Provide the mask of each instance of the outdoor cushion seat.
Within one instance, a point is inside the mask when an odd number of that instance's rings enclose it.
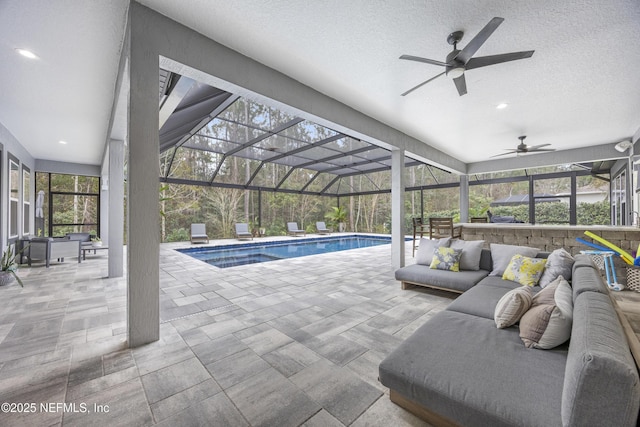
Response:
[[[288,222],[287,225],[288,234],[292,236],[306,235],[306,233],[304,230],[300,230],[296,222]]]
[[[428,272],[428,286],[449,290],[462,293],[468,290],[481,280],[487,276],[489,272],[485,270],[477,270],[453,272],[444,270],[429,269],[429,266],[415,264],[396,270],[395,275],[396,280],[403,282],[403,287],[405,283],[412,284],[425,285],[425,268]]]
[[[517,327],[497,329],[493,320],[448,310],[436,314],[395,350],[379,366],[380,381],[391,390],[463,426],[549,426],[560,425],[563,383],[568,350],[566,345],[544,351],[543,358],[539,350],[528,349],[523,345]],[[523,379],[524,374],[535,381]],[[504,381],[511,377],[514,381]]]
[[[316,222],[316,227],[318,234],[328,234],[332,233],[333,230],[327,228],[325,222]]]
[[[249,231],[249,227],[247,223],[236,223],[235,226],[235,234],[237,239],[253,239],[253,234]]]
[[[191,243],[209,243],[209,238],[206,232],[206,228],[205,224],[201,223],[195,223],[191,225],[191,230],[190,237]]]

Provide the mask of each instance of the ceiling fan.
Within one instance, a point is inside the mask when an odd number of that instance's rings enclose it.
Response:
[[[481,47],[504,20],[505,18],[495,17],[461,50],[457,50],[457,45],[461,40],[464,34],[464,31],[455,31],[448,36],[447,41],[450,45],[453,45],[453,51],[447,55],[445,62],[419,57],[408,55],[401,55],[400,59],[415,61],[445,67],[445,71],[423,82],[403,93],[402,97],[445,74],[452,78],[460,96],[467,94],[466,82],[464,73],[469,70],[510,61],[528,58],[532,56],[534,52],[533,50],[529,51],[515,52],[474,58],[473,56],[477,51]]]
[[[552,144],[544,144],[533,146],[527,146],[524,142],[525,136],[519,136],[520,144],[514,149],[507,149],[506,148],[507,152],[492,156],[490,157],[497,157],[512,154],[525,154],[535,152],[543,152],[556,151],[555,149],[547,148],[542,148],[548,146]]]

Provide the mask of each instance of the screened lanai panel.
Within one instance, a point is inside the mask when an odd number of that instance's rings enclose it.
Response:
[[[235,156],[229,156],[224,160],[215,177],[212,183],[219,183],[241,185],[245,185],[250,177],[252,175],[262,162]],[[213,173],[209,175],[209,181],[213,175]]]
[[[278,155],[278,153],[274,151],[266,150],[253,146],[248,147],[243,149],[235,153],[235,156],[243,158],[247,158],[257,160],[269,160]]]
[[[190,149],[183,146],[177,149],[168,176],[174,178],[179,178],[193,180],[208,181],[212,175],[220,159],[220,154],[199,150]]]
[[[216,118],[232,122],[241,123],[250,127],[270,131],[294,119],[294,116],[274,108],[265,105],[255,101],[243,98],[239,98]]]
[[[335,177],[334,175],[325,173],[320,173],[313,178],[305,189],[305,191],[316,192],[321,192]]]
[[[316,160],[321,160],[333,156],[340,154],[333,150],[328,149],[321,146],[316,146],[300,152],[297,155],[306,159],[315,161]]]
[[[186,141],[182,146],[189,148],[206,151],[223,154],[233,149],[240,147],[240,145],[232,141],[219,139],[200,135],[195,135]]]
[[[286,153],[301,148],[308,147],[308,144],[299,140],[282,136],[279,134],[277,134],[264,139],[260,141],[256,142],[255,146],[264,149],[280,153]]]
[[[315,176],[316,172],[308,169],[299,168],[294,170],[287,178],[282,184],[279,188],[286,189],[296,190],[300,190]]]
[[[258,171],[251,184],[253,186],[268,188],[273,188],[284,178],[291,168],[291,167],[275,163],[265,163]]]
[[[337,135],[338,133],[330,129],[305,120],[280,132],[280,135],[289,138],[296,139],[303,142],[312,143]]]
[[[328,143],[324,145],[324,147],[344,153],[352,151],[358,149],[371,146],[371,144],[346,136],[345,137]]]
[[[219,118],[215,118],[202,128],[197,134],[223,140],[232,141],[241,144],[245,143],[255,138],[265,135],[268,132],[257,128],[245,125],[236,121],[226,120]]]

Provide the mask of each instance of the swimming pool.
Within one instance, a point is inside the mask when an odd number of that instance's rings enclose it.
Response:
[[[320,254],[325,253],[390,244],[392,238],[385,236],[345,235],[316,238],[305,238],[288,241],[257,242],[246,244],[240,244],[220,246],[176,249],[180,252],[220,268],[226,268],[241,265],[266,262],[276,260]]]

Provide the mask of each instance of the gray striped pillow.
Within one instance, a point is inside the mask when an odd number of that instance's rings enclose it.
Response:
[[[512,290],[503,295],[498,302],[495,309],[494,318],[497,328],[506,328],[513,325],[518,322],[531,306],[533,296],[531,288],[532,287],[524,286]]]

